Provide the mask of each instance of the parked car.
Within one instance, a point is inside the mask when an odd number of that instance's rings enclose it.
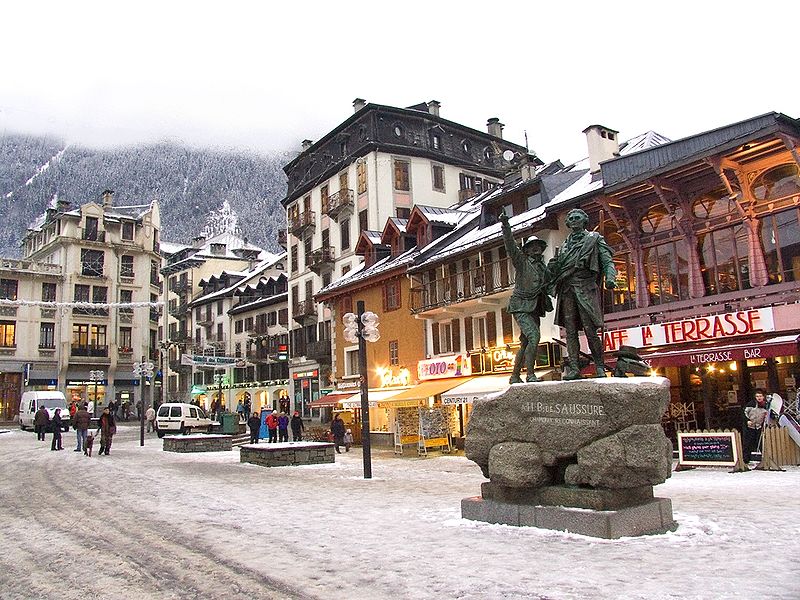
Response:
[[[156,417],[156,429],[158,437],[162,437],[166,434],[171,433],[177,433],[186,434],[196,430],[210,431],[215,422],[208,418],[204,412],[200,407],[186,403],[166,403],[161,405],[158,409]]]
[[[22,430],[34,427],[34,418],[36,413],[40,407],[44,407],[47,411],[49,418],[52,419],[55,413],[56,407],[61,409],[62,428],[65,432],[69,430],[70,424],[70,417],[64,394],[59,391],[27,391],[22,394],[19,410],[19,425]]]

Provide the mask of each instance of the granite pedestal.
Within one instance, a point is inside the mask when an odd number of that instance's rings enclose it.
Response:
[[[333,443],[319,442],[285,442],[281,443],[248,444],[240,447],[240,462],[253,464],[268,467],[292,466],[331,463],[335,463],[335,447]]]

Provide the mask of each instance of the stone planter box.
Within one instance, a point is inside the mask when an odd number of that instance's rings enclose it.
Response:
[[[228,435],[216,435],[197,434],[195,435],[185,435],[165,436],[163,439],[163,451],[184,453],[197,452],[207,452],[232,451],[232,436]]]
[[[335,463],[335,449],[334,444],[325,442],[284,442],[280,443],[247,444],[240,447],[240,462],[254,464],[267,467],[292,466],[331,463]]]

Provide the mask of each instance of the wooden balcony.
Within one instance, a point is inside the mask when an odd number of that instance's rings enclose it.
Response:
[[[182,316],[187,312],[188,306],[188,302],[181,302],[169,301],[168,311],[170,315],[176,318]]]
[[[345,189],[337,192],[329,196],[327,207],[326,214],[338,222],[339,218],[349,216],[354,211],[354,191],[351,189]]]
[[[506,258],[470,269],[430,281],[419,287],[411,288],[411,312],[415,314],[436,308],[477,298],[489,296],[511,288],[514,283],[514,272],[510,259]]]
[[[293,306],[292,315],[293,319],[298,323],[302,323],[311,318],[315,318],[317,314],[317,306],[315,300],[309,299],[297,303]]]
[[[331,246],[327,246],[314,250],[309,257],[309,268],[318,275],[332,271],[334,266],[334,248]]]
[[[284,229],[280,229],[278,232],[278,241],[279,245],[283,247],[285,250],[287,247],[287,231]]]
[[[289,233],[298,237],[307,231],[311,231],[313,232],[316,226],[316,213],[313,211],[305,211],[295,218],[290,220],[289,225]]]
[[[186,278],[187,279],[179,279],[176,281],[170,281],[169,290],[174,293],[178,294],[183,291],[190,287],[192,283],[190,279]]]
[[[329,364],[331,361],[331,340],[320,340],[313,342],[308,342],[306,345],[306,349],[305,353],[308,358],[316,361],[322,364],[322,363]]]

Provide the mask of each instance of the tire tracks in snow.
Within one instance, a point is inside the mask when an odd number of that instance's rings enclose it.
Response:
[[[28,461],[22,455],[0,457],[5,482],[1,496],[5,517],[0,526],[0,537],[6,550],[0,557],[0,598],[23,598],[104,599],[139,597],[183,600],[199,598],[305,600],[313,597],[255,570],[248,569],[225,557],[216,549],[164,522],[154,521],[141,509],[117,506],[117,497],[96,490],[86,480],[70,481],[68,471],[71,464],[51,459]]]

